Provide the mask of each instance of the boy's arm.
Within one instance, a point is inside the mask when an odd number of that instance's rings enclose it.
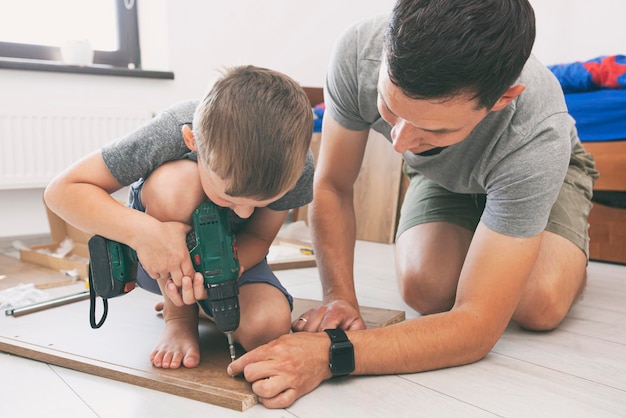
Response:
[[[51,210],[72,225],[88,233],[97,234],[128,245],[138,251],[138,256],[153,277],[160,276],[167,277],[174,274],[183,275],[193,275],[195,271],[186,251],[185,236],[190,227],[180,222],[162,222],[144,213],[127,207],[113,198],[110,194],[122,188],[121,184],[115,179],[104,162],[100,151],[96,151],[77,162],[58,175],[47,187],[44,194],[45,201]],[[165,258],[163,254],[170,254]]]
[[[455,305],[450,311],[416,318],[386,327],[369,330],[348,331],[347,334],[354,346],[356,374],[381,374],[410,373],[466,364],[479,360],[491,350],[506,327],[518,303],[539,251],[541,235],[530,238],[514,238],[497,233],[480,224],[475,234],[460,276]],[[322,381],[331,377],[329,366],[329,337],[324,333],[296,333],[287,335],[247,353],[229,366],[228,373],[235,375],[243,372],[245,378],[253,383],[253,389],[265,407],[284,408],[319,385]]]
[[[367,142],[368,130],[360,131],[352,131],[342,127],[328,114],[323,121],[322,139],[315,176],[314,197],[310,212],[311,227],[314,246],[322,283],[325,308],[308,312],[303,315],[308,321],[298,321],[293,324],[295,331],[316,331],[340,326],[345,329],[363,329],[365,325],[360,315],[354,285],[353,268],[356,225],[353,201],[353,187],[360,169]]]
[[[244,228],[236,236],[239,261],[245,271],[257,264],[264,259],[268,252],[271,245],[288,215],[288,211],[276,211],[265,207],[263,208],[256,208],[253,214],[247,222]]]

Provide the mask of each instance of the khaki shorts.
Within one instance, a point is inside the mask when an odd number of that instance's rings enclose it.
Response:
[[[403,168],[410,180],[401,211],[396,238],[411,227],[427,222],[449,222],[463,227],[471,231],[475,231],[485,207],[486,194],[459,194],[448,191],[431,180],[426,178],[405,164]],[[591,203],[593,183],[598,176],[592,156],[585,151],[580,143],[574,147],[567,172],[563,185],[550,213],[546,230],[561,236],[572,242],[589,256],[589,239],[587,218],[591,209]]]

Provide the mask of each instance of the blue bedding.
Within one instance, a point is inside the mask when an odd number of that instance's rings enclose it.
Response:
[[[626,139],[626,90],[618,89],[604,89],[594,91],[565,94],[565,98],[569,112],[576,121],[579,136],[582,141],[600,141]]]
[[[588,61],[554,65],[548,67],[559,81],[564,92],[569,112],[576,121],[580,139],[584,141],[601,141],[621,139],[626,139],[626,55],[609,55],[595,58]]]

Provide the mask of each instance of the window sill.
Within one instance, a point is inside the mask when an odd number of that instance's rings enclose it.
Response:
[[[166,71],[154,71],[138,69],[132,69],[95,64],[85,67],[70,65],[49,61],[26,60],[6,58],[0,58],[0,69],[6,69],[55,72],[114,76],[125,77],[153,78],[156,79],[174,79],[174,73]]]

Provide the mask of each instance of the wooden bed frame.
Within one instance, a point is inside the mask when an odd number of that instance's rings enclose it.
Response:
[[[614,262],[626,265],[626,208],[617,208],[595,202],[589,217],[590,255],[591,260]],[[600,175],[594,186],[594,191],[626,193],[626,140],[613,141],[584,142],[585,149],[593,155]]]

